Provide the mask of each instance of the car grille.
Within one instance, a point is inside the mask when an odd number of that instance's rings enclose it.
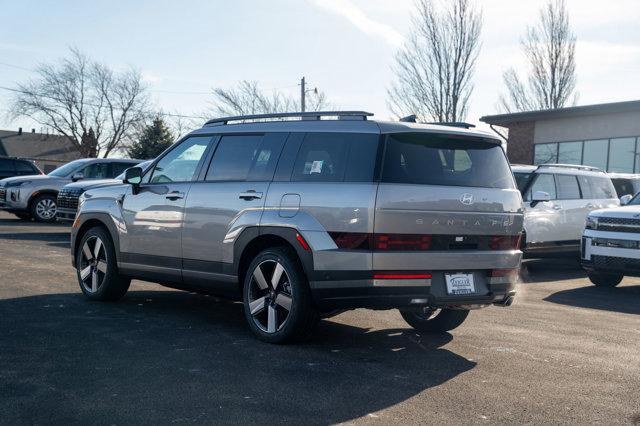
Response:
[[[84,191],[80,189],[63,189],[58,193],[57,204],[57,208],[63,208],[76,210],[78,205],[78,200],[80,196]]]
[[[6,199],[6,188],[4,187],[0,187],[0,201],[4,202]]]
[[[640,219],[628,218],[616,218],[602,217],[598,219],[598,230],[616,232],[623,232],[640,233]]]
[[[640,271],[640,259],[636,259],[617,257],[611,256],[591,255],[595,267],[598,269],[613,270],[628,270]]]

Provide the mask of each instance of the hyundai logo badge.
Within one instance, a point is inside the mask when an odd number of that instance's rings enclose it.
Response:
[[[468,193],[465,193],[460,196],[459,201],[464,205],[471,205],[474,203],[474,199],[473,195]]]

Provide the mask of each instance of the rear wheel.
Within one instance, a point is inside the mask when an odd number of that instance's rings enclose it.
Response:
[[[56,203],[56,197],[52,195],[48,194],[44,194],[36,197],[31,204],[31,215],[36,221],[41,222],[54,222],[56,219],[56,212],[57,208]]]
[[[94,227],[85,234],[77,246],[76,253],[76,263],[77,275],[80,287],[85,296],[93,300],[114,301],[123,297],[128,290],[131,280],[120,275],[118,271],[114,246],[110,236],[103,227]]]
[[[426,332],[445,332],[455,329],[463,323],[469,314],[469,310],[439,309],[427,308],[417,310],[400,310],[401,315],[406,322],[416,330]]]
[[[260,340],[271,343],[283,343],[305,339],[311,335],[319,319],[318,312],[313,304],[309,287],[307,280],[294,252],[286,247],[277,247],[263,250],[249,266],[244,282],[244,304],[245,316],[252,331]]]
[[[592,283],[596,286],[601,287],[615,287],[621,282],[623,278],[622,274],[609,273],[593,272],[588,273],[588,277]]]

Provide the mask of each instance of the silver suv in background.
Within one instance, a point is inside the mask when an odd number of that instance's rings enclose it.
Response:
[[[532,256],[563,252],[579,252],[581,239],[586,217],[592,210],[618,206],[620,203],[611,180],[606,173],[594,167],[575,165],[553,164],[546,164],[538,166],[513,165],[512,169],[518,186],[522,194],[524,214],[524,233],[523,251],[528,255]]]
[[[471,309],[493,305],[511,305],[521,258],[522,202],[499,139],[489,133],[452,127],[399,122],[373,121],[366,112],[314,112],[234,117],[212,120],[176,143],[156,159],[146,172],[136,166],[126,172],[125,184],[88,190],[80,198],[78,216],[72,228],[72,259],[81,291],[91,300],[117,300],[125,295],[133,278],[157,282],[167,286],[243,300],[246,320],[257,337],[274,344],[308,337],[320,317],[353,308],[399,309],[404,319],[417,330],[443,332],[461,325]]]
[[[45,175],[31,175],[9,178],[0,180],[0,208],[14,214],[22,219],[34,219],[41,222],[52,222],[56,220],[57,195],[59,190],[68,183],[85,179],[99,179],[112,178],[120,174],[126,169],[139,163],[139,160],[116,159],[79,159],[66,164]]]

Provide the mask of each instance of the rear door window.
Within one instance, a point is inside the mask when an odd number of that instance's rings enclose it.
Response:
[[[7,174],[11,174],[15,172],[15,169],[13,160],[5,159],[0,159],[0,173]]]
[[[612,182],[614,186],[618,197],[621,197],[625,195],[634,195],[635,193],[631,179],[619,178],[613,178]]]
[[[20,173],[24,174],[31,173],[38,173],[38,172],[33,164],[32,164],[27,161],[15,161],[15,167],[17,172]]]
[[[382,175],[382,182],[392,183],[459,186],[509,189],[516,188],[508,162],[500,145],[478,138],[420,133],[410,133],[408,134],[393,134],[388,137]]]
[[[616,196],[615,189],[609,178],[604,176],[588,176],[591,186],[594,199],[610,199],[617,198]]]
[[[567,200],[580,199],[580,191],[576,177],[572,175],[556,174],[557,198],[563,200]]]
[[[587,176],[581,175],[577,177],[578,179],[579,184],[583,200],[584,199],[591,199],[596,198],[593,194],[592,184],[591,183]]]

